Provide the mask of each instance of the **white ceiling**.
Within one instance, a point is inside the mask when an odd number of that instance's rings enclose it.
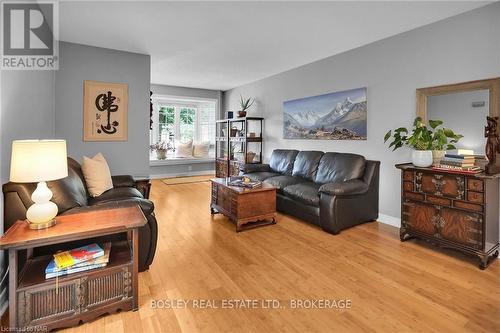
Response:
[[[151,55],[151,83],[224,90],[238,86],[336,54],[482,6],[490,2],[465,1],[425,2],[191,2],[150,2],[140,1],[118,2],[84,2],[74,1],[60,3],[60,40]]]

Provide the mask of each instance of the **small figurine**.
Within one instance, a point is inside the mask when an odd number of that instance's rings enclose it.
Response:
[[[493,174],[500,173],[500,160],[497,159],[497,154],[500,154],[500,143],[499,134],[497,133],[498,123],[498,117],[491,117],[487,116],[487,126],[485,126],[485,136],[487,140],[485,151],[489,162],[486,166],[485,170],[487,174]]]

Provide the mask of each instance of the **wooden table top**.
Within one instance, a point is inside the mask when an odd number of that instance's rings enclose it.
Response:
[[[225,178],[214,178],[210,181],[221,185],[239,194],[243,194],[259,192],[266,191],[275,191],[276,189],[275,187],[271,185],[266,183],[262,183],[262,186],[255,188],[248,188],[236,186],[232,186],[228,185],[231,179],[232,178],[229,177]]]
[[[397,164],[394,166],[398,169],[403,170],[408,170],[413,169],[417,170],[430,171],[440,173],[449,173],[466,176],[487,179],[495,179],[500,178],[500,173],[498,174],[487,174],[483,172],[478,173],[456,172],[458,171],[449,170],[435,169],[431,167],[419,167],[415,166],[411,163],[400,163],[402,164]]]
[[[142,211],[138,205],[128,206],[120,206],[118,203],[116,208],[96,210],[92,210],[75,214],[64,215],[55,217],[57,222],[54,226],[44,229],[37,230],[29,229],[27,220],[18,220],[0,239],[0,249],[14,248],[19,249],[36,247],[69,241],[100,236],[123,232],[146,225],[147,221]]]

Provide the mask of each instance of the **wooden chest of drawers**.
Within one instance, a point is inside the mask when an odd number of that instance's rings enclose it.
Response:
[[[480,257],[480,268],[484,269],[492,259],[498,256],[499,240],[499,177],[483,175],[468,175],[415,167],[411,164],[402,164],[395,167],[402,170],[402,178],[401,185],[402,189],[401,222],[400,237],[402,241],[415,237],[427,240],[438,246],[456,249]]]

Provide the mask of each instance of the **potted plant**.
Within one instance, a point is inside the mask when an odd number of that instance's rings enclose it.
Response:
[[[158,141],[158,142],[152,145],[150,145],[150,150],[152,151],[156,151],[156,155],[158,160],[162,160],[166,159],[166,155],[168,151],[172,149],[172,145],[170,141]]]
[[[241,109],[242,110],[238,111],[238,117],[245,117],[247,113],[247,110],[252,106],[255,101],[255,99],[253,98],[244,99],[240,94],[240,103]]]
[[[434,161],[432,152],[436,151],[436,158],[440,160],[444,154],[444,149],[456,149],[453,144],[458,142],[463,136],[458,134],[455,134],[453,130],[446,128],[437,128],[444,123],[440,120],[429,120],[429,124],[430,128],[428,128],[421,118],[417,117],[414,121],[411,134],[407,128],[403,127],[398,128],[393,131],[389,129],[384,138],[384,142],[387,142],[392,136],[394,140],[390,143],[389,148],[393,147],[393,151],[404,146],[413,148],[412,155],[412,162],[415,166],[422,167],[428,167],[432,165]]]

